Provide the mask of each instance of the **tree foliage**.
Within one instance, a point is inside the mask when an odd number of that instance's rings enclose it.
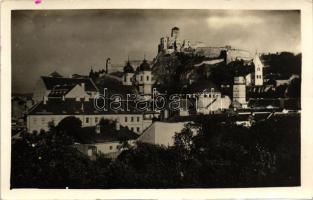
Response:
[[[176,134],[174,147],[167,147],[141,143],[121,153],[117,159],[111,161],[100,154],[94,162],[67,143],[67,138],[63,134],[59,134],[58,129],[53,128],[49,131],[36,134],[23,134],[21,140],[14,141],[12,145],[12,168],[11,187],[62,188],[66,187],[73,188],[187,188],[191,187],[202,188],[231,187],[283,186],[295,186],[300,184],[300,116],[275,116],[267,120],[256,121],[250,129],[236,125],[226,116],[200,116],[195,119],[194,125],[200,127],[195,135],[188,125],[180,134]]]

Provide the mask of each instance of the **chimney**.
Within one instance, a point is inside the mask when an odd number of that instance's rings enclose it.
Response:
[[[43,103],[45,106],[48,100],[48,97],[46,96],[44,96],[43,99]]]
[[[116,121],[116,130],[119,131],[120,129],[120,125],[119,121]]]

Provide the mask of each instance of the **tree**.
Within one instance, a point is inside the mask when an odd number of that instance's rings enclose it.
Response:
[[[295,78],[291,80],[289,85],[287,89],[287,96],[291,98],[300,98],[301,96],[301,82],[300,78]]]
[[[70,142],[71,144],[70,137],[73,139],[81,139],[79,138],[79,134],[81,131],[82,123],[80,119],[75,117],[76,116],[70,116],[65,118],[60,121],[56,128],[59,135],[60,134],[64,136],[64,137],[68,137],[69,144]]]

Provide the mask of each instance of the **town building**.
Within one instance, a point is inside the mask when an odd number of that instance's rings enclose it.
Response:
[[[137,140],[138,141],[151,144],[167,146],[173,146],[174,144],[174,137],[176,133],[180,133],[187,123],[188,122],[154,122],[151,126],[146,129],[143,133]]]
[[[82,123],[82,127],[95,126],[99,123],[101,119],[107,119],[115,121],[119,123],[123,126],[128,127],[132,131],[138,134],[141,134],[143,130],[150,126],[154,117],[159,117],[159,113],[149,112],[142,112],[137,110],[134,106],[130,105],[122,104],[123,107],[118,111],[110,109],[110,103],[111,102],[107,101],[106,109],[99,110],[95,108],[95,104],[94,99],[78,98],[57,99],[53,99],[45,98],[44,100],[35,106],[28,112],[27,119],[27,128],[29,132],[44,130],[49,130],[49,126],[52,122],[55,126],[63,119],[70,116],[74,116],[80,119]]]
[[[41,76],[39,80],[38,80],[36,84],[34,93],[33,98],[36,103],[43,101],[44,97],[55,98],[94,98],[98,93],[98,89],[94,82],[89,78],[80,78],[64,77],[59,75],[56,71],[48,76]]]
[[[122,126],[118,123],[115,123],[115,128],[101,127],[100,125],[94,126],[90,126],[82,128],[80,134],[82,134],[86,137],[82,137],[81,142],[76,142],[73,146],[83,153],[88,156],[92,159],[95,159],[97,155],[101,154],[108,158],[112,158],[113,159],[117,157],[122,151],[130,147],[135,145],[136,140],[139,136],[139,135],[130,130],[126,127]]]
[[[246,98],[246,89],[245,78],[242,76],[237,76],[239,77],[234,77],[233,94],[233,103],[232,101],[233,107],[246,107],[247,103]]]

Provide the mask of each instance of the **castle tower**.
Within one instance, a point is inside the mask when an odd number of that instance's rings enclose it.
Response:
[[[123,75],[123,85],[132,85],[132,81],[133,82],[132,80],[134,75],[134,69],[131,65],[129,61],[129,58],[126,64],[123,69],[124,74]]]
[[[140,93],[145,95],[146,94],[152,94],[152,83],[153,85],[151,69],[149,64],[146,59],[144,59],[140,66],[137,68],[138,72],[136,76],[136,79],[138,83],[139,87],[139,91]]]
[[[171,31],[171,37],[174,37],[172,38],[177,39],[179,36],[179,28],[177,27],[173,27]]]
[[[257,86],[262,86],[263,84],[263,65],[257,53],[256,54],[253,59],[253,62],[255,67],[254,80],[254,84]]]
[[[242,76],[237,76],[239,77],[234,77],[233,94],[233,106],[238,108],[239,107],[245,107],[247,103],[246,100],[246,91],[245,78]]]

